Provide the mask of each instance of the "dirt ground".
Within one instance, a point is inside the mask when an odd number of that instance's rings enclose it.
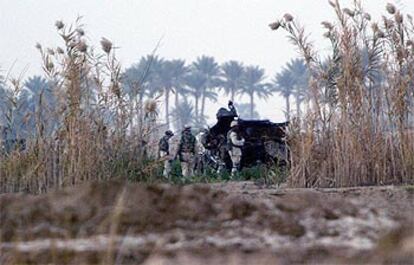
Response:
[[[43,195],[7,194],[0,195],[0,264],[203,264],[367,264],[414,264],[414,187],[364,187],[341,189],[292,189],[260,186],[250,182],[235,182],[206,185],[193,185],[180,187],[161,184],[155,185],[109,183],[93,183]]]

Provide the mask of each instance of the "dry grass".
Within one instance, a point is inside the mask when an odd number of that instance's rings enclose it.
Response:
[[[137,99],[124,94],[121,83],[121,66],[115,55],[115,48],[109,40],[103,38],[101,42],[102,52],[96,51],[89,45],[79,18],[74,25],[66,25],[59,20],[55,25],[64,46],[53,48],[43,48],[41,44],[36,44],[43,61],[43,70],[52,84],[53,93],[57,98],[58,104],[52,108],[40,102],[36,113],[32,113],[35,117],[41,115],[49,118],[45,119],[38,119],[36,123],[37,133],[28,139],[28,148],[23,152],[16,151],[9,154],[3,153],[0,159],[0,192],[8,192],[25,191],[37,193],[44,192],[50,188],[75,185],[84,181],[99,180],[106,180],[111,178],[126,179],[130,178],[139,179],[143,176],[147,179],[152,177],[155,165],[146,163],[151,155],[151,145],[154,140],[152,135],[157,132],[156,121],[157,103],[149,102],[145,108],[139,104]],[[12,80],[11,102],[16,102],[13,96],[17,95],[21,87],[18,80]],[[11,125],[16,105],[11,103],[10,111],[6,114]],[[52,128],[48,133],[44,128]],[[140,89],[137,83],[136,90]]]
[[[329,1],[337,17],[335,22],[323,21],[322,25],[327,31],[324,35],[331,44],[332,53],[327,59],[322,59],[295,18],[289,13],[269,26],[274,30],[282,29],[288,32],[290,39],[304,57],[311,75],[307,114],[291,124],[290,140],[292,169],[289,179],[290,185],[299,187],[372,185],[413,183],[414,179],[414,38],[414,25],[412,17],[404,14],[393,5],[386,5],[385,14],[379,22],[373,22],[371,16],[364,11],[358,0],[352,8],[342,8],[338,1]],[[59,99],[56,106],[47,106],[40,96],[38,109],[30,115],[36,118],[36,132],[28,140],[28,148],[23,152],[16,151],[9,154],[1,153],[0,176],[0,192],[28,191],[37,193],[44,192],[51,188],[73,185],[92,180],[107,180],[113,178],[143,180],[152,180],[157,167],[152,150],[155,143],[157,107],[157,101],[142,102],[136,97],[131,97],[123,92],[121,66],[115,55],[116,47],[110,40],[103,38],[100,43],[102,52],[96,51],[88,42],[81,21],[77,20],[74,25],[66,25],[59,20],[55,25],[62,42],[62,47],[46,48],[39,44],[35,45],[42,57],[44,70],[52,85],[53,94]],[[16,97],[21,91],[21,78],[9,80],[10,109],[6,114],[9,125],[13,124],[14,115],[18,109]],[[133,90],[137,91],[141,88],[137,83]]]
[[[364,11],[360,2],[355,0],[353,8],[341,8],[339,1],[329,1],[336,14],[336,22],[321,22],[327,32],[323,35],[330,41],[332,54],[326,59],[322,59],[306,35],[303,27],[289,15],[269,25],[274,30],[281,28],[288,32],[289,38],[305,59],[311,75],[310,79],[308,100],[310,107],[305,117],[291,126],[292,169],[289,181],[292,186],[306,187],[321,186],[343,187],[344,186],[412,183],[414,179],[414,120],[413,116],[414,102],[414,26],[412,17],[403,13],[390,3],[386,8],[387,14],[383,16],[381,22],[372,22],[369,14]]]

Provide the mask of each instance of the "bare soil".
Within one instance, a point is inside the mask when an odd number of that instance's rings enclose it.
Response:
[[[11,194],[0,195],[0,264],[229,264],[356,264],[368,263],[379,264],[414,264],[414,189],[410,187],[363,187],[340,189],[293,189],[260,186],[250,182],[235,182],[207,185],[194,185],[179,187],[162,184],[152,185],[110,183],[92,183],[43,195]]]

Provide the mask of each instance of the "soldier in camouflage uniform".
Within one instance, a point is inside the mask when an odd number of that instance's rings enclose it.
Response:
[[[232,121],[230,127],[231,125],[231,128],[228,133],[227,136],[227,140],[229,144],[229,154],[232,161],[232,170],[231,172],[232,176],[240,170],[240,164],[242,156],[242,149],[244,145],[245,141],[246,140],[242,137],[238,127],[238,122],[236,121]]]
[[[218,146],[218,153],[217,153],[219,158],[218,163],[217,173],[223,173],[226,168],[226,163],[225,163],[228,153],[229,150],[227,141],[225,136],[221,134],[217,136]]]
[[[182,134],[178,149],[178,155],[181,163],[182,173],[183,177],[188,177],[193,175],[195,150],[196,143],[196,139],[194,135],[192,134],[191,130],[191,126],[185,126],[183,131]]]
[[[169,131],[166,131],[164,136],[160,139],[159,144],[159,156],[162,161],[163,159],[164,165],[163,176],[167,178],[168,178],[171,171],[171,162],[172,162],[170,154],[169,141],[174,135],[172,131],[168,130]]]
[[[195,165],[194,167],[197,175],[201,175],[205,173],[206,165],[206,160],[205,158],[207,151],[205,147],[207,134],[208,134],[208,130],[207,129],[203,129],[195,136],[196,140],[196,150]]]

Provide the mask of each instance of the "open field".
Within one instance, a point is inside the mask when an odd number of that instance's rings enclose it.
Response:
[[[1,264],[8,264],[85,264],[242,264],[341,263],[358,263],[409,264],[414,262],[414,233],[413,229],[414,211],[414,193],[412,187],[396,187],[392,186],[331,189],[294,189],[259,186],[251,182],[233,182],[218,184],[184,186],[180,187],[161,184],[148,186],[136,184],[125,185],[115,182],[95,184],[89,184],[43,195],[0,194]]]

